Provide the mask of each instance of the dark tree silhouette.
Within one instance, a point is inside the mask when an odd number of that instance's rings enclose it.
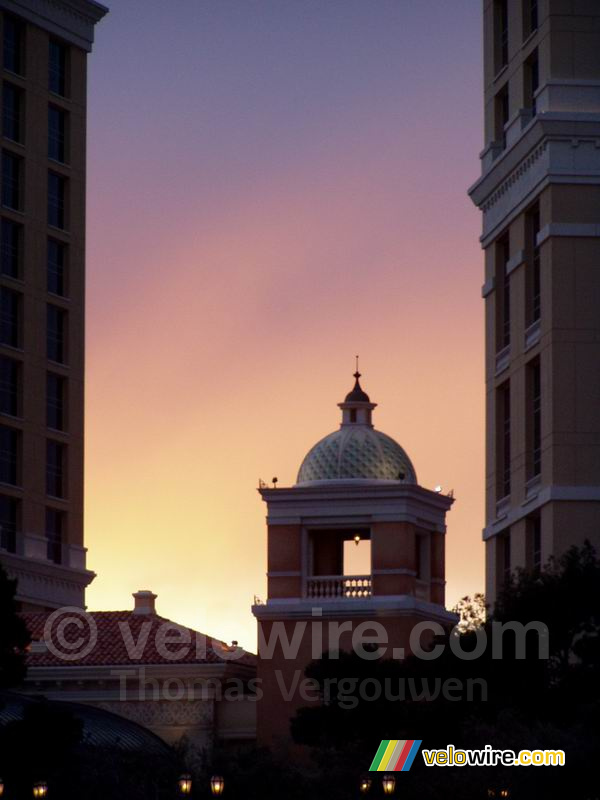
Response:
[[[566,767],[524,768],[489,768],[483,767],[427,769],[419,757],[410,772],[401,775],[403,796],[424,798],[453,797],[483,797],[488,788],[510,788],[514,797],[544,796],[551,798],[572,795],[575,782],[582,798],[596,795],[593,753],[600,751],[600,561],[588,542],[581,548],[572,548],[562,558],[550,562],[541,573],[517,572],[508,583],[487,622],[472,621],[468,629],[439,637],[431,644],[445,646],[439,658],[428,661],[412,657],[401,663],[387,660],[365,661],[353,653],[326,657],[307,666],[306,675],[319,683],[323,703],[300,709],[290,724],[295,742],[311,747],[315,762],[356,778],[360,771],[367,769],[381,738],[421,738],[427,748],[446,747],[482,748],[489,744],[498,749],[563,749],[567,755]],[[525,624],[538,621],[546,625],[547,633],[528,630],[522,648],[510,625],[501,634],[502,647],[494,657],[493,639],[498,643],[502,626],[512,622]],[[393,691],[368,700],[348,687],[366,678]],[[458,656],[458,649],[472,652],[483,638],[487,643],[484,653],[471,661]],[[457,681],[462,691],[443,692],[448,681]],[[466,688],[471,680],[473,689],[470,697]],[[482,681],[486,691],[478,691]]]
[[[0,564],[0,688],[8,688],[17,686],[23,681],[26,671],[26,652],[31,640],[29,633],[24,622],[18,615],[15,597],[16,591],[16,581],[9,579],[7,574]]]

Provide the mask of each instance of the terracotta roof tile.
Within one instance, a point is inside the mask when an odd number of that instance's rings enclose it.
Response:
[[[21,614],[32,636],[32,643],[27,661],[29,667],[54,666],[147,665],[162,664],[224,664],[228,662],[249,666],[256,665],[256,656],[244,652],[241,657],[234,657],[239,649],[154,614],[136,614],[131,611],[100,611],[71,613],[64,611],[51,622],[45,638],[45,628],[52,613],[44,612],[25,612]],[[60,623],[69,617],[74,619],[60,631]]]

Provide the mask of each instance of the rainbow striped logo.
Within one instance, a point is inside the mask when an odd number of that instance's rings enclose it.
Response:
[[[391,772],[392,771],[409,771],[422,742],[422,740],[382,740],[371,765],[369,771]]]

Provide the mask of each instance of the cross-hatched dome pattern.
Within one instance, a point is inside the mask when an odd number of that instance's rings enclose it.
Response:
[[[387,435],[365,425],[357,424],[350,424],[320,440],[306,455],[298,473],[297,484],[305,484],[319,481],[342,480],[390,480],[416,484],[416,476],[414,468],[408,456],[401,446]]]

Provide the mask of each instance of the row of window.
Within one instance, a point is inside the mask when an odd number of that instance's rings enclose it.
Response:
[[[0,356],[0,413],[14,417],[21,417],[23,413],[23,407],[22,372],[23,366],[21,362],[5,356]],[[51,372],[47,372],[46,381],[46,424],[48,428],[63,432],[67,431],[67,377]]]
[[[509,58],[509,0],[495,0],[493,12],[494,44],[494,65],[496,74],[508,64]],[[522,41],[528,39],[538,28],[539,23],[538,0],[523,0],[521,8],[521,23]]]
[[[538,356],[526,365],[525,423],[526,437],[526,472],[528,480],[539,476],[541,472],[542,419],[541,374],[540,360]],[[496,492],[498,501],[511,494],[511,463],[512,447],[511,438],[512,416],[511,389],[510,380],[506,380],[496,391],[496,465],[497,483]]]
[[[526,266],[526,315],[525,324],[527,328],[541,318],[541,296],[540,247],[537,240],[540,232],[540,213],[539,204],[535,203],[525,215],[526,246],[525,250]],[[495,279],[496,293],[495,300],[496,322],[496,353],[509,346],[511,341],[511,328],[510,275],[508,271],[510,256],[510,246],[508,232],[497,240],[495,252]]]
[[[27,27],[21,20],[5,13],[2,20],[2,65],[5,71],[21,77],[25,77],[27,58]],[[0,203],[6,208],[19,212],[24,211],[25,161],[19,154],[3,148],[0,179]],[[2,82],[2,136],[21,145],[24,141],[26,95],[18,79]],[[1,222],[0,274],[13,279],[22,279],[24,260],[24,227],[17,222],[3,218]],[[21,348],[23,335],[23,294],[6,287],[0,287],[0,343]],[[22,413],[22,362],[6,356],[0,356],[0,413],[19,417]],[[22,465],[22,431],[0,424],[0,482],[14,486],[20,486]],[[47,158],[60,163],[67,163],[69,143],[69,115],[60,104],[48,105],[47,130]],[[67,44],[51,38],[48,45],[48,90],[63,99],[70,94],[70,51]],[[48,428],[63,432],[67,426],[67,378],[48,370],[46,377],[46,421]],[[64,498],[66,491],[67,446],[49,437],[46,441],[46,494],[51,497]],[[47,358],[58,363],[66,363],[67,311],[48,303],[46,324]],[[47,202],[47,221],[50,226],[65,230],[67,225],[68,179],[50,169],[48,173]],[[67,245],[50,238],[47,243],[46,268],[48,292],[61,296],[67,294]],[[21,500],[0,494],[0,548],[15,552],[21,523]],[[49,560],[61,563],[66,520],[65,512],[47,507],[45,525]]]
[[[536,94],[540,84],[538,52],[536,48],[524,63],[523,68],[523,109],[528,113],[523,122],[528,121],[530,117],[535,117],[537,113],[537,103]],[[510,110],[509,81],[506,81],[496,94],[494,104],[494,141],[503,150],[507,147],[506,129],[510,116]]]
[[[24,91],[4,80],[2,88],[2,135],[7,139],[20,144],[24,144]],[[48,121],[47,154],[50,159],[62,163],[66,163],[67,157],[68,112],[53,105],[48,106]]]
[[[24,230],[23,225],[2,217],[0,231],[0,274],[15,279],[23,279],[24,249]],[[67,265],[68,245],[48,237],[46,251],[46,263],[47,291],[56,295],[67,296]]]
[[[23,347],[23,294],[1,285],[0,290],[0,344],[19,349]],[[47,304],[46,323],[46,354],[48,359],[59,364],[67,364],[67,311],[52,304]]]
[[[2,61],[4,69],[24,78],[26,70],[26,27],[23,21],[4,13],[3,26],[3,54]],[[69,48],[66,44],[55,39],[50,39],[48,49],[48,88],[50,92],[63,97],[68,95],[69,85]]]
[[[0,483],[15,486],[21,486],[21,467],[22,455],[21,450],[22,432],[16,428],[0,425]],[[67,448],[65,444],[52,439],[46,439],[46,492],[50,497],[65,498],[66,494],[66,474]]]
[[[7,208],[22,213],[24,206],[24,158],[4,149],[2,153],[1,198],[2,205]],[[67,227],[66,209],[67,205],[68,179],[64,176],[49,170],[47,186],[47,221],[50,226],[63,230]]]
[[[19,499],[0,494],[0,549],[13,553],[17,551],[17,537],[21,527],[21,504]],[[45,522],[45,530],[47,542],[47,559],[59,565],[63,560],[62,554],[64,537],[66,532],[66,515],[64,511],[46,507]]]
[[[542,532],[541,517],[539,512],[526,518],[526,561],[525,568],[531,571],[535,574],[539,574],[542,568]],[[497,559],[499,584],[506,585],[510,579],[512,572],[511,528],[509,528],[498,537],[498,555]]]
[[[10,486],[21,486],[21,464],[22,458],[21,449],[22,431],[0,424],[0,483],[4,483]],[[46,439],[46,494],[52,497],[64,498],[66,494],[66,481],[67,447],[63,442],[58,442],[54,439]]]

